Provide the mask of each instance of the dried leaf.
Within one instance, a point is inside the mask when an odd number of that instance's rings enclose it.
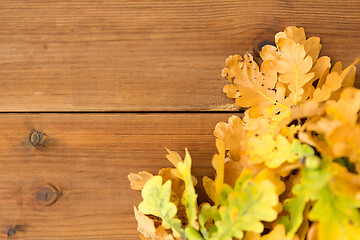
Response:
[[[351,126],[355,126],[357,122],[358,118],[358,114],[360,110],[360,90],[353,88],[347,88],[342,91],[339,101],[328,101],[326,109],[327,116],[332,120],[338,120],[342,122]]]
[[[276,43],[282,38],[290,39],[294,41],[296,43],[300,43],[306,40],[306,36],[305,33],[304,28],[298,28],[294,26],[290,26],[285,28],[284,32],[280,32],[275,35],[275,41]]]
[[[146,240],[153,240],[151,239],[160,240],[174,240],[173,236],[166,231],[162,226],[157,226],[159,227],[155,228],[154,221],[148,217],[143,213],[139,210],[137,210],[135,206],[134,208],[136,220],[138,221],[138,226],[137,230],[141,233],[140,238]]]
[[[285,88],[277,87],[277,91],[274,90],[277,80],[277,73],[274,68],[272,62],[268,61],[264,62],[261,67],[261,72],[250,54],[244,56],[244,58],[239,55],[231,56],[225,61],[228,68],[224,68],[222,74],[225,77],[232,83],[224,87],[224,92],[230,97],[235,97],[237,105],[241,107],[251,107],[249,113],[252,118],[260,116],[266,109],[272,106],[279,106],[285,109],[289,108],[282,104],[285,96],[284,94]]]
[[[338,101],[334,101],[332,100],[327,102],[326,112],[326,116],[314,120],[305,125],[306,132],[299,134],[300,140],[304,141],[316,147],[321,152],[329,157],[335,158],[336,157],[348,156],[351,161],[357,162],[360,156],[360,125],[357,124],[360,107],[360,90],[353,88],[345,88],[342,92]],[[311,135],[311,132],[315,132],[319,135],[315,136]]]
[[[138,223],[138,225],[137,230],[141,233],[142,233],[144,237],[149,238],[156,239],[154,221],[152,220],[143,213],[140,211],[135,207],[134,208],[135,216]]]
[[[319,102],[325,101],[329,99],[332,95],[333,94],[342,87],[348,87],[352,83],[354,82],[355,72],[355,66],[359,61],[360,63],[360,58],[357,58],[352,64],[342,71],[340,73],[336,71],[333,71],[329,74],[328,74],[324,83],[321,88],[316,88],[313,94],[313,100]]]
[[[130,173],[128,176],[128,178],[130,181],[131,188],[135,190],[142,190],[146,182],[154,176],[150,173],[145,171],[142,171],[137,174],[133,173]]]
[[[316,74],[310,71],[313,65],[311,56],[306,56],[306,54],[304,46],[289,39],[281,38],[277,44],[281,52],[281,56],[280,59],[274,62],[275,68],[280,74],[279,81],[283,83],[289,84],[288,87],[291,92],[289,96],[293,104],[297,105],[298,101],[300,101],[304,92],[303,86],[312,79]]]
[[[218,138],[223,140],[225,144],[225,149],[228,150],[232,160],[237,161],[239,161],[241,155],[245,148],[245,142],[246,134],[243,121],[237,116],[232,116],[228,119],[228,123],[222,122],[218,123],[215,128],[214,133],[214,135]]]
[[[319,55],[322,46],[320,43],[320,38],[316,37],[311,37],[307,39],[306,38],[305,32],[303,28],[298,28],[294,26],[290,26],[290,27],[285,28],[284,32],[280,32],[275,35],[275,39],[276,43],[282,38],[290,39],[297,43],[304,45],[306,56],[311,56],[313,63],[315,62]]]
[[[143,200],[134,212],[139,223],[140,239],[193,240],[231,240],[235,239],[252,240],[326,240],[331,239],[354,240],[360,237],[360,141],[360,90],[353,88],[355,76],[355,63],[360,62],[360,58],[343,70],[342,62],[337,62],[331,69],[330,58],[326,56],[318,58],[321,46],[319,37],[306,38],[304,29],[291,26],[275,35],[276,46],[265,45],[259,54],[263,61],[260,67],[250,54],[230,56],[226,61],[226,67],[221,74],[231,82],[223,88],[228,97],[235,98],[238,106],[246,108],[243,118],[233,116],[229,118],[228,123],[222,122],[217,124],[214,132],[218,153],[213,156],[212,165],[216,172],[215,180],[204,176],[203,183],[206,192],[214,204],[204,203],[197,207],[197,195],[194,188],[197,181],[191,174],[191,159],[187,149],[184,160],[176,152],[168,151],[167,159],[176,167],[161,169],[156,177],[146,172],[128,175],[132,189],[142,190]]]

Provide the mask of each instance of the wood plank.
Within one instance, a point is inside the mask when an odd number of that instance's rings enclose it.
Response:
[[[226,110],[232,101],[227,99],[221,91],[226,81],[221,78],[220,73],[227,55],[252,52],[260,41],[273,39],[274,34],[289,25],[304,26],[309,36],[320,36],[323,44],[323,54],[331,56],[334,61],[343,60],[345,66],[360,56],[360,0],[336,1],[309,0],[291,1],[276,0],[272,1],[244,0],[240,1],[228,0],[200,0],[178,1],[143,0],[139,1],[121,0],[53,0],[49,1],[29,0],[1,0],[0,7],[0,111],[169,111]]]
[[[205,175],[213,176],[214,171],[210,168],[212,155],[216,152],[213,131],[215,124],[219,121],[226,121],[230,114],[115,114],[0,114],[1,129],[0,142],[0,239],[6,239],[11,235],[11,239],[46,240],[71,239],[139,239],[133,214],[133,205],[137,205],[141,198],[139,192],[131,190],[127,177],[128,173],[146,170],[155,174],[160,168],[172,165],[165,158],[166,153],[164,146],[177,151],[184,157],[184,147],[188,147],[193,159],[193,173],[200,180]],[[46,135],[41,144],[33,146],[30,141],[30,136],[35,130]],[[32,134],[32,143],[36,145],[39,138]],[[197,190],[204,192],[199,183]],[[57,191],[58,195],[51,196]]]

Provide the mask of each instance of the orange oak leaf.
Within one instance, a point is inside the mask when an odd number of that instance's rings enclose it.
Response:
[[[145,171],[142,171],[137,174],[133,173],[130,173],[128,176],[129,181],[130,179],[130,185],[132,189],[137,190],[142,190],[146,182],[154,176],[150,173]]]
[[[155,229],[154,221],[139,210],[135,207],[134,208],[135,216],[138,223],[138,225],[137,230],[141,233],[140,238],[144,240],[174,240],[173,236],[164,229],[161,225],[156,228]]]
[[[228,119],[228,123],[223,122],[219,122],[216,126],[214,132],[214,134],[217,138],[222,139],[225,144],[225,149],[229,151],[229,154],[232,160],[237,161],[239,161],[242,153],[245,149],[245,143],[246,133],[244,127],[244,123],[240,117],[236,116],[232,116]]]
[[[275,105],[288,110],[288,107],[282,104],[285,97],[285,88],[278,86],[275,90],[275,86],[277,82],[277,73],[274,68],[272,62],[268,61],[263,63],[260,70],[258,65],[254,61],[252,56],[249,54],[242,57],[240,55],[230,56],[226,61],[227,68],[224,68],[222,72],[222,76],[227,78],[232,83],[224,86],[224,92],[231,98],[236,98],[236,104],[241,107],[251,107],[249,113],[251,117],[256,117],[261,115],[268,107]]]
[[[354,82],[356,69],[355,66],[359,61],[360,63],[360,58],[357,58],[352,64],[342,71],[341,68],[341,64],[336,65],[332,70],[321,83],[321,85],[317,87],[314,91],[313,96],[313,100],[318,102],[322,102],[327,100],[331,98],[334,93],[337,97],[339,94],[338,90],[341,88],[349,87],[353,85]]]

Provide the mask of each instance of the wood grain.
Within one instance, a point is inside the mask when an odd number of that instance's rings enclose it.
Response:
[[[349,64],[360,55],[360,0],[337,1],[307,0],[292,1],[276,0],[270,1],[248,0],[191,0],[187,1],[63,0],[40,1],[36,0],[1,0],[0,8],[0,111],[20,112],[25,111],[187,111],[210,110],[232,110],[230,103],[221,90],[226,82],[219,76],[226,57],[231,54],[252,52],[260,41],[273,39],[274,34],[289,25],[304,26],[309,36],[320,36],[323,44],[323,54],[328,55],[335,61],[343,59],[344,65]]]
[[[146,170],[156,175],[158,169],[172,165],[165,158],[166,153],[164,146],[177,151],[184,157],[184,148],[188,147],[193,159],[193,173],[200,181],[203,175],[212,176],[211,161],[212,155],[216,152],[213,131],[215,124],[219,121],[226,121],[230,114],[114,114],[0,114],[1,129],[0,142],[0,206],[0,239],[8,239],[8,234],[12,235],[11,239],[41,240],[90,239],[139,239],[133,214],[133,205],[138,204],[141,198],[139,192],[130,189],[127,173]],[[46,138],[34,147],[30,142],[30,135],[35,131],[44,134]],[[45,195],[48,188],[59,189],[59,199],[54,202],[51,195]],[[203,195],[204,191],[198,184],[197,188]]]

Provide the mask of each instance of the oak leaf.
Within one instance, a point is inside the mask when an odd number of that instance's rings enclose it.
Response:
[[[295,235],[295,236],[291,238],[286,235],[285,229],[284,225],[280,224],[277,224],[270,233],[267,234],[263,236],[260,236],[262,237],[258,239],[261,240],[299,240],[298,236]]]
[[[291,92],[289,96],[291,101],[295,106],[301,100],[304,92],[303,86],[311,80],[316,74],[310,71],[313,65],[312,59],[310,56],[306,56],[306,54],[304,46],[291,40],[292,39],[281,38],[277,43],[279,49],[281,53],[279,60],[274,61],[274,67],[276,71],[280,73],[279,78],[279,82],[283,83],[288,84],[288,88]]]
[[[246,132],[244,128],[244,123],[240,117],[236,116],[232,116],[228,119],[228,123],[223,122],[219,122],[216,126],[214,131],[214,135],[218,138],[224,141],[225,149],[229,151],[229,154],[232,160],[239,161],[243,151],[245,150],[246,138]]]
[[[249,113],[251,117],[256,117],[261,115],[268,107],[275,105],[286,109],[288,108],[280,103],[284,101],[285,95],[285,88],[281,87],[274,89],[277,82],[277,73],[274,68],[272,62],[268,61],[263,63],[260,70],[258,65],[254,61],[252,56],[249,54],[242,57],[240,55],[230,56],[226,61],[227,68],[224,68],[222,72],[222,76],[227,78],[232,83],[225,86],[224,91],[230,98],[236,98],[236,104],[241,107],[251,107]]]
[[[227,204],[220,206],[219,211],[220,219],[214,222],[217,228],[217,232],[213,234],[212,239],[219,239],[230,240],[234,237],[242,239],[244,235],[243,231],[251,231],[259,233],[263,232],[263,225],[260,221],[272,221],[276,219],[278,213],[273,209],[278,203],[278,197],[276,193],[275,186],[268,180],[262,180],[260,181],[252,180],[252,175],[251,171],[246,171],[244,170],[235,184],[234,191],[230,191],[227,197]]]
[[[155,176],[146,182],[146,183],[142,191],[142,196],[143,200],[138,207],[140,211],[147,215],[153,215],[162,218],[162,225],[166,227],[170,227],[172,229],[175,236],[180,236],[185,239],[185,233],[181,226],[181,221],[176,218],[177,209],[174,203],[170,202],[171,186],[171,181],[168,181],[162,184],[162,178],[159,176]]]
[[[357,124],[360,107],[360,90],[353,88],[345,88],[342,92],[338,100],[336,101],[332,100],[327,102],[325,110],[325,116],[316,118],[304,125],[303,127],[306,131],[299,133],[299,139],[317,148],[317,150],[321,152],[327,156],[332,158],[345,156],[349,157],[351,161],[357,163],[360,156],[360,125]],[[316,132],[318,135],[312,135],[311,132]]]
[[[150,173],[145,171],[142,171],[137,174],[133,173],[130,173],[128,176],[128,180],[129,178],[131,188],[135,190],[142,190],[146,182],[154,176]]]
[[[216,146],[218,150],[219,153],[214,155],[213,159],[212,160],[212,165],[216,172],[215,180],[214,181],[209,178],[205,176],[203,179],[203,184],[206,192],[210,198],[215,204],[217,206],[218,206],[220,202],[219,198],[219,194],[222,187],[223,187],[224,181],[225,159],[225,146],[224,142],[220,139],[216,139]]]
[[[192,228],[198,229],[197,218],[197,195],[195,191],[194,184],[192,179],[191,170],[192,161],[189,153],[187,149],[185,149],[185,156],[184,160],[179,159],[179,155],[175,152],[168,150],[168,155],[166,155],[167,159],[174,164],[179,173],[181,178],[185,184],[185,188],[182,197],[181,202],[185,207],[188,222],[188,226]]]
[[[313,94],[313,100],[319,102],[325,101],[331,98],[334,93],[336,97],[336,92],[341,88],[350,87],[353,85],[355,77],[355,73],[356,69],[355,66],[359,61],[360,63],[360,58],[357,58],[352,64],[342,71],[340,71],[336,68],[334,69],[327,75],[325,80],[321,87],[322,88],[316,88]]]
[[[161,226],[157,226],[159,227],[155,228],[154,221],[148,217],[143,213],[135,207],[134,208],[135,216],[138,223],[138,227],[137,230],[141,233],[140,237],[141,239],[152,240],[174,240],[174,239],[171,234],[170,234]]]
[[[284,217],[280,218],[279,222],[285,225],[288,235],[291,236],[296,232],[302,221],[304,208],[307,202],[311,200],[315,203],[309,214],[309,221],[318,222],[318,240],[336,239],[343,240],[355,240],[360,233],[360,214],[358,210],[360,206],[360,201],[349,197],[338,192],[334,192],[330,186],[332,179],[332,173],[328,163],[315,158],[308,158],[306,163],[307,167],[302,177],[301,183],[297,185],[293,188],[293,193],[297,196],[286,201],[285,209],[290,212],[290,218]]]
[[[314,154],[314,150],[306,144],[301,144],[301,142],[296,139],[291,142],[283,136],[279,135],[274,139],[272,135],[265,133],[257,137],[253,137],[248,140],[247,153],[249,156],[249,161],[254,164],[256,164],[264,162],[267,167],[272,168],[276,168],[280,166],[286,162],[293,163],[298,160],[302,157],[310,156]]]
[[[311,37],[307,39],[306,40],[306,35],[303,27],[299,28],[298,28],[294,26],[290,26],[285,28],[284,32],[280,32],[275,35],[275,40],[276,44],[281,38],[292,39],[295,43],[299,43],[303,45],[305,49],[306,55],[309,55],[312,59],[314,64],[318,57],[322,46],[320,43],[320,38],[316,37]]]

